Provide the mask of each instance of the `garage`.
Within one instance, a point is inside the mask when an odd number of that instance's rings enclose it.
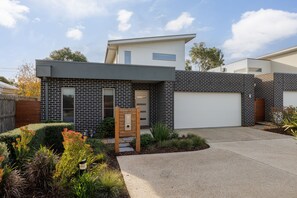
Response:
[[[283,94],[283,106],[285,107],[292,106],[297,107],[297,91],[284,91]]]
[[[174,121],[175,129],[192,128],[201,128],[220,127],[241,126],[241,93],[219,93],[197,92],[174,92]]]

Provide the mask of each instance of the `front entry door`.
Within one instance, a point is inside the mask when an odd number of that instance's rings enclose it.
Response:
[[[135,90],[135,104],[136,108],[138,105],[140,108],[140,125],[143,126],[149,126],[149,91],[147,90]]]

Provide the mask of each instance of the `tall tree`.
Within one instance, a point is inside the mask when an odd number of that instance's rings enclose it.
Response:
[[[192,69],[191,61],[188,59],[186,59],[185,66],[185,70],[187,71],[191,71]]]
[[[83,62],[87,62],[87,60],[86,56],[82,54],[82,53],[78,51],[72,52],[70,48],[66,47],[62,48],[64,49],[56,50],[54,50],[54,51],[50,53],[49,59],[54,60],[71,61]]]
[[[36,71],[34,66],[35,65],[26,63],[19,67],[17,77],[17,87],[19,88],[18,93],[19,95],[31,97],[35,97],[40,96],[40,88],[41,90],[40,83],[40,79],[36,77]]]
[[[206,44],[202,42],[198,43],[200,44],[194,43],[194,45],[191,49],[189,54],[191,58],[191,63],[196,65],[199,67],[200,71],[206,71],[212,68],[218,67],[219,66],[224,65],[224,56],[221,50],[215,47],[209,48],[204,45]]]

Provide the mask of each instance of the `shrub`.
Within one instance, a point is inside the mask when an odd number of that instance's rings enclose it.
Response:
[[[56,155],[50,150],[45,147],[40,147],[40,148],[35,154],[32,160],[31,160],[25,165],[26,169],[25,170],[25,174],[30,186],[38,191],[43,192],[49,192],[51,189],[52,179],[55,168],[58,158],[58,156]]]
[[[0,142],[0,168],[4,166],[9,160],[9,153],[6,143],[2,142]]]
[[[191,150],[193,149],[202,147],[207,146],[205,139],[202,138],[198,136],[191,134],[190,134],[185,138],[173,139],[169,140],[161,141],[163,142],[158,142],[157,146],[160,148],[168,148],[175,149],[173,148],[184,150]]]
[[[51,126],[46,127],[45,134],[45,140],[44,138],[45,145],[53,150],[57,153],[62,153],[64,150],[63,143],[63,137],[61,132],[65,129],[63,128],[68,128],[69,130],[73,130],[74,126],[70,124],[65,126],[60,124],[61,125]]]
[[[26,181],[22,176],[20,172],[21,171],[11,169],[10,167],[6,166],[4,169],[3,173],[2,180],[0,188],[0,197],[11,197],[20,198],[24,196],[25,190],[27,186]]]
[[[56,170],[54,176],[54,178],[60,181],[62,185],[65,185],[71,178],[73,176],[79,171],[78,166],[79,162],[85,159],[87,160],[87,164],[91,164],[96,161],[101,160],[105,157],[102,155],[94,155],[91,148],[89,144],[86,144],[86,137],[82,137],[81,133],[65,129],[62,133],[64,141],[63,144],[65,150],[64,151],[59,161],[56,166]]]
[[[72,128],[73,126],[72,124],[66,123],[50,123],[48,124],[33,124],[27,125],[29,130],[32,130],[36,132],[36,134],[33,138],[31,142],[29,143],[29,147],[32,148],[31,151],[38,150],[40,146],[40,145],[44,145],[45,139],[45,132],[51,128],[52,127],[60,126],[62,128]],[[0,134],[0,142],[5,142],[7,145],[8,149],[10,153],[10,161],[14,161],[16,157],[15,154],[12,144],[16,139],[20,137],[21,130],[22,129],[19,128],[3,133]],[[51,139],[50,134],[48,134],[49,136],[47,140]],[[59,130],[60,134],[61,130]]]
[[[289,118],[288,116],[285,120],[284,118],[284,123],[283,121],[284,125],[283,128],[285,128],[285,131],[291,130],[290,131],[292,134],[293,135],[296,137],[297,135],[297,112],[293,113]]]
[[[99,154],[103,153],[108,152],[108,149],[104,143],[99,139],[88,138],[86,142],[87,144],[91,144],[90,145],[93,150],[94,154]]]
[[[106,118],[101,122],[97,128],[97,132],[94,136],[94,137],[99,138],[114,138],[114,136],[115,130],[114,132],[115,127],[115,123],[114,118],[110,117]]]
[[[115,171],[107,170],[108,171],[103,171],[103,173],[98,177],[98,181],[97,186],[98,184],[98,190],[96,194],[96,197],[109,198],[114,198],[119,197],[123,188],[124,184],[121,177],[121,173]]]
[[[142,134],[141,136],[140,134],[141,146],[142,148],[146,148],[151,145],[155,143],[155,139],[151,136],[153,135],[147,134]],[[131,143],[131,144],[134,148],[136,145],[136,139],[133,139]]]
[[[16,156],[16,160],[18,165],[20,165],[28,158],[30,150],[29,144],[35,135],[35,131],[31,130],[28,130],[28,127],[26,127],[19,129],[21,130],[20,137],[15,139],[17,141],[12,143]]]
[[[171,137],[171,135],[173,132],[171,129],[164,124],[162,123],[157,123],[153,125],[151,129],[151,132],[153,136],[156,141],[160,141],[169,140]]]
[[[98,188],[96,183],[96,179],[89,173],[85,173],[77,178],[72,179],[70,183],[72,193],[74,197],[83,198],[95,197],[94,195],[96,187]]]

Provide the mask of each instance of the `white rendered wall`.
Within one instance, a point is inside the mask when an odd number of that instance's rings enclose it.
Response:
[[[261,68],[262,70],[262,72],[248,72],[246,73],[258,75],[262,74],[266,74],[271,73],[271,63],[270,61],[262,60],[251,59],[247,59],[247,62],[248,68]]]
[[[293,52],[291,53],[282,55],[270,58],[268,59],[271,60],[272,68],[272,72],[285,73],[297,73],[297,52]]]
[[[124,51],[131,51],[131,64],[145,65],[158,66],[165,66],[176,67],[176,70],[184,70],[185,64],[185,41],[183,40],[178,40],[176,41],[156,42],[144,43],[124,45],[120,45],[118,49],[118,56],[119,64],[123,64],[125,63],[124,58]],[[154,60],[152,59],[153,53],[174,54],[176,55],[176,61],[172,61]]]
[[[295,91],[284,91],[283,94],[283,106],[285,107],[292,106],[297,107],[297,92]]]
[[[248,65],[247,61],[248,63],[247,59],[243,59],[245,60],[242,60],[235,62],[229,64],[224,66],[225,69],[226,67],[226,73],[242,73],[246,74],[247,72],[247,63]],[[237,70],[246,70],[244,71],[240,71],[242,72],[235,71]]]

